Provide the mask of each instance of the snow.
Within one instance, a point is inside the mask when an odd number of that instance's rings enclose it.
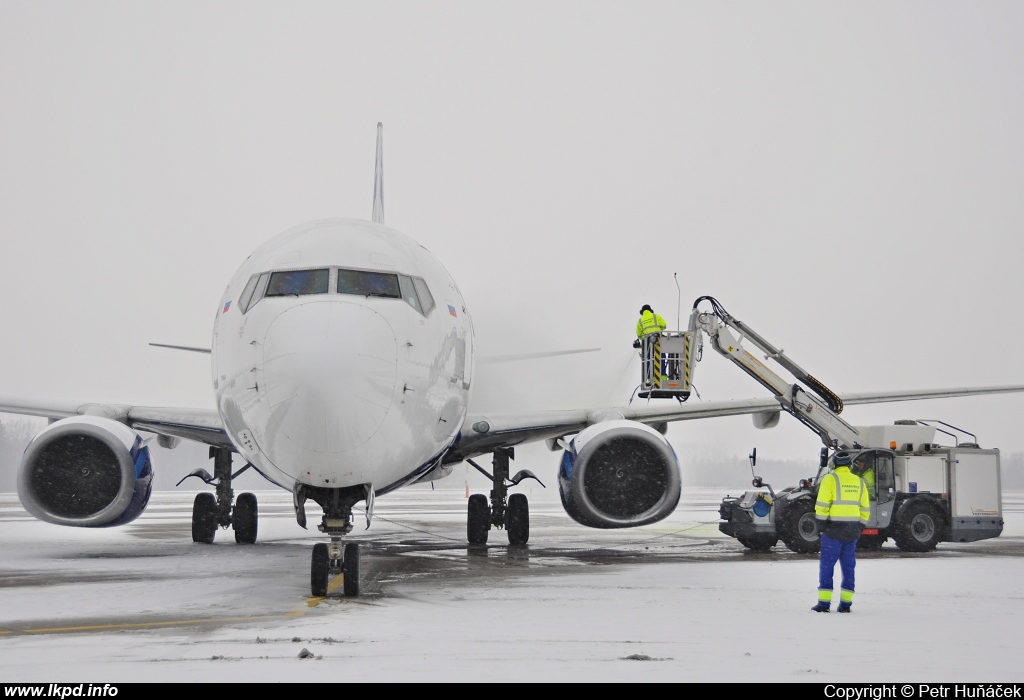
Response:
[[[260,543],[253,547],[238,546],[222,531],[214,546],[192,545],[188,533],[188,496],[157,493],[151,508],[137,523],[118,530],[75,530],[46,525],[28,518],[10,495],[0,497],[0,675],[6,682],[295,681],[608,681],[1007,682],[1024,680],[1019,662],[1024,646],[1019,630],[1024,598],[1012,583],[1024,578],[1024,524],[1020,493],[1007,496],[1007,528],[1001,539],[967,545],[941,545],[935,553],[909,556],[888,545],[879,554],[860,557],[854,615],[813,614],[818,559],[785,551],[753,556],[715,530],[717,492],[690,490],[674,516],[656,525],[629,531],[595,531],[573,525],[550,498],[534,497],[532,541],[526,553],[504,547],[503,533],[491,531],[491,548],[474,554],[457,540],[464,531],[464,496],[448,490],[431,493],[414,489],[381,499],[373,528],[353,533],[363,544],[364,597],[308,599],[308,547],[319,536],[299,530],[288,512],[288,494],[261,493]]]

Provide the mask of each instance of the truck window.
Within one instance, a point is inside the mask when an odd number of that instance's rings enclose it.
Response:
[[[895,498],[894,462],[892,454],[885,452],[878,452],[875,462],[876,484],[876,490],[879,503],[887,502]]]
[[[881,450],[867,450],[854,456],[853,460],[854,472],[863,478],[869,487],[871,500],[883,503],[891,500],[895,495],[889,490],[894,487],[893,464],[893,458],[891,453]],[[859,464],[862,460],[864,464],[864,470],[859,469]]]
[[[267,297],[298,295],[327,294],[329,287],[329,269],[317,269],[315,270],[301,270],[271,272],[265,295]]]
[[[364,296],[368,297],[403,298],[397,274],[356,270],[338,269],[338,293]]]

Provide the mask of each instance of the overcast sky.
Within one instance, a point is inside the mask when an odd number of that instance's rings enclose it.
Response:
[[[0,394],[166,405],[213,406],[208,357],[147,347],[148,341],[208,346],[219,294],[248,253],[274,234],[304,221],[336,216],[371,216],[375,125],[384,122],[386,221],[430,248],[458,281],[473,316],[481,355],[601,346],[601,354],[479,369],[476,406],[492,411],[625,403],[639,376],[630,346],[639,307],[649,302],[675,326],[679,274],[684,319],[694,298],[709,293],[837,392],[1022,383],[1020,233],[1024,219],[1024,5],[1018,2],[742,3],[626,2],[19,2],[0,0]],[[850,408],[844,417],[858,424],[905,418],[939,418],[975,431],[983,445],[1022,451],[1024,395]],[[748,417],[676,425],[669,435],[679,447],[786,458],[817,453],[817,438],[790,418],[776,431],[755,432]],[[695,378],[705,400],[765,395],[765,390],[709,350]]]

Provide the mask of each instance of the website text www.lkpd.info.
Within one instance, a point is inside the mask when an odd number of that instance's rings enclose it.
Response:
[[[23,697],[70,698],[111,698],[117,696],[119,691],[116,686],[109,684],[62,684],[53,683],[45,684],[4,685],[5,697],[12,698]]]

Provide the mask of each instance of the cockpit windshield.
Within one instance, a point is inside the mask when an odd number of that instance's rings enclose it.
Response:
[[[394,298],[402,298],[398,275],[390,273],[375,272],[355,270],[338,269],[338,284],[337,291],[342,294]]]
[[[244,314],[263,298],[327,294],[332,294],[331,276],[337,274],[336,292],[340,294],[396,299],[403,299],[422,316],[429,316],[435,307],[435,302],[425,282],[422,278],[387,272],[345,269],[326,269],[292,270],[256,273],[249,280],[240,294],[237,307]]]
[[[315,270],[296,270],[275,272],[271,273],[265,294],[266,297],[297,295],[324,294],[328,293],[329,285],[329,269],[317,269]]]

